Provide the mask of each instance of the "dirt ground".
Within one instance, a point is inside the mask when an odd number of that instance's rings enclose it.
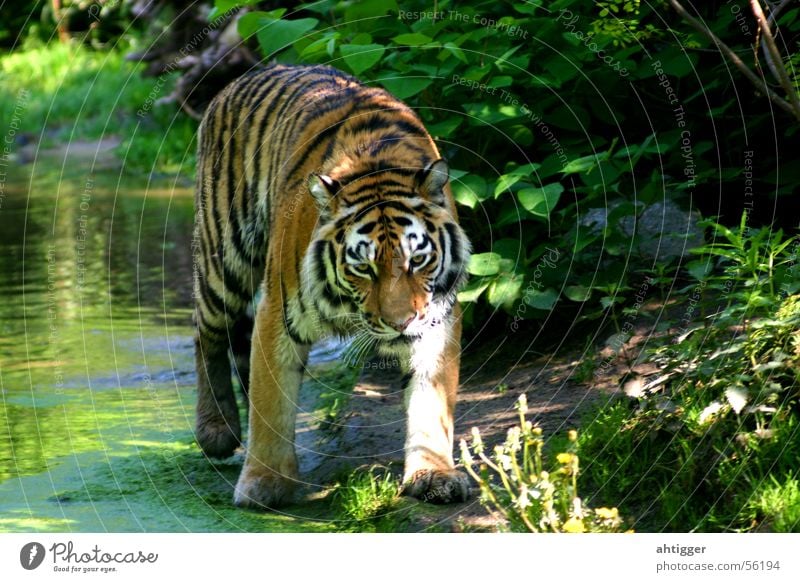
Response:
[[[610,356],[614,363],[602,374],[595,374],[590,383],[581,382],[575,377],[585,356],[580,350],[557,351],[544,355],[520,349],[519,339],[513,347],[500,341],[465,350],[462,361],[461,382],[455,420],[455,455],[458,460],[458,441],[463,438],[469,440],[472,427],[479,427],[485,443],[492,445],[503,440],[508,429],[519,421],[514,405],[521,394],[526,394],[529,407],[528,418],[544,430],[545,437],[579,427],[580,418],[591,408],[621,394],[618,388],[620,375],[628,369],[622,360],[606,353],[592,354],[596,359]],[[386,466],[394,473],[402,472],[405,425],[401,372],[374,358],[366,363],[351,397],[336,421],[341,427],[332,438],[321,434],[318,415],[301,414],[298,421],[297,442],[302,474],[308,483],[323,488],[339,475],[356,467],[376,464]],[[406,531],[493,531],[501,524],[499,516],[491,513],[478,502],[476,487],[472,501],[458,505],[436,506],[408,499],[402,503]],[[306,386],[300,399],[308,401],[314,397]]]

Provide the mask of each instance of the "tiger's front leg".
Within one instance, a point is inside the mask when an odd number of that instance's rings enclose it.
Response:
[[[294,446],[298,391],[310,346],[293,342],[285,328],[280,293],[267,293],[259,305],[252,342],[249,400],[249,426],[246,459],[234,493],[234,503],[239,507],[273,508],[289,503],[298,484],[297,460]]]
[[[412,377],[406,389],[407,433],[405,449],[404,494],[433,503],[450,503],[468,500],[470,492],[470,483],[467,475],[455,469],[453,458],[453,417],[459,378],[461,325],[459,311],[457,307],[446,321],[412,346],[411,359]]]

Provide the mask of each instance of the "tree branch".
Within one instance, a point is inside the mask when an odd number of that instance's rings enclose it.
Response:
[[[800,113],[795,111],[792,105],[771,89],[766,83],[765,79],[758,77],[736,54],[733,50],[724,43],[711,31],[697,19],[690,15],[678,0],[669,0],[671,4],[676,11],[689,25],[714,43],[718,48],[749,81],[760,91],[764,92],[772,102],[785,111],[797,117]]]
[[[778,80],[789,98],[795,117],[800,121],[800,98],[793,86],[790,78],[787,72],[771,31],[770,24],[765,16],[761,6],[759,0],[751,0],[751,5],[755,16],[758,21],[764,41],[772,59],[773,64],[778,74]]]

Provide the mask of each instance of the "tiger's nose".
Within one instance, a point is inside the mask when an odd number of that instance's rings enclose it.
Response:
[[[403,331],[418,317],[416,312],[409,317],[405,320],[401,322],[387,322],[389,326],[398,331]]]

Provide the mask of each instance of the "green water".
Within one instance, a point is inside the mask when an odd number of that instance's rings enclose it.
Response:
[[[0,531],[318,531],[328,529],[324,520],[311,519],[320,511],[311,504],[282,514],[245,512],[231,507],[232,489],[241,466],[241,458],[216,463],[204,459],[192,439],[194,392],[191,319],[191,273],[192,193],[185,180],[136,178],[112,170],[92,171],[90,164],[43,160],[26,166],[2,168],[0,196]]]

